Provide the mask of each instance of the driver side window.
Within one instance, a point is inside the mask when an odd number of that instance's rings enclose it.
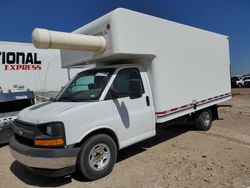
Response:
[[[144,89],[143,84],[139,70],[136,68],[126,68],[128,69],[123,69],[119,71],[111,87],[119,93],[127,93],[129,92],[129,88],[130,80],[132,79],[136,79],[140,80],[142,88],[143,93],[145,93]],[[106,100],[111,99],[112,99],[111,93],[109,91],[106,97]]]

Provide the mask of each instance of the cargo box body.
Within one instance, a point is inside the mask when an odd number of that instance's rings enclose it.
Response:
[[[230,79],[230,66],[228,36],[218,34],[162,19],[132,11],[124,9],[116,9],[116,10],[98,19],[73,32],[75,33],[97,35],[101,35],[105,37],[108,45],[106,51],[102,53],[71,51],[62,50],[62,62],[64,67],[78,65],[84,63],[94,62],[98,66],[105,64],[128,63],[142,63],[144,66],[149,78],[153,95],[156,114],[158,123],[192,112],[197,108],[203,108],[212,104],[215,104],[229,98],[231,94]],[[181,112],[176,115],[176,111]]]

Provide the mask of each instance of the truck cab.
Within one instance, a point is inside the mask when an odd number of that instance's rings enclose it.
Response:
[[[100,177],[100,173],[105,167],[113,164],[116,158],[116,150],[117,150],[155,135],[155,115],[150,87],[147,76],[142,65],[121,65],[90,69],[82,72],[75,76],[55,98],[43,103],[27,108],[19,113],[15,123],[14,129],[16,136],[11,142],[11,152],[16,159],[28,167],[37,168],[60,170],[60,171],[73,170],[82,153],[87,156],[86,164],[77,164],[78,168],[87,166],[92,173],[82,173],[95,175],[87,178],[94,179]],[[94,144],[90,144],[89,151],[81,152],[81,148],[87,143],[89,143],[89,139],[93,139]],[[95,136],[101,136],[100,142],[96,143]],[[97,176],[95,172],[100,172]],[[102,177],[105,173],[101,173]]]

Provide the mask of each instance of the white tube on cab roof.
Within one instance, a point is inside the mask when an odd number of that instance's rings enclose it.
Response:
[[[46,29],[35,28],[32,33],[32,42],[35,47],[41,49],[59,49],[72,50],[85,51],[100,52],[104,52],[106,48],[106,41],[104,37],[102,36],[95,36],[79,34],[70,33],[54,31],[50,31]]]

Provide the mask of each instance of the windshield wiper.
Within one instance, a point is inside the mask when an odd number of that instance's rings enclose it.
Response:
[[[79,100],[71,96],[64,96],[66,97],[62,97],[57,100],[58,101],[67,100],[75,102],[79,102]]]
[[[51,98],[50,97],[48,101],[51,102],[56,102],[56,99],[52,97]]]

